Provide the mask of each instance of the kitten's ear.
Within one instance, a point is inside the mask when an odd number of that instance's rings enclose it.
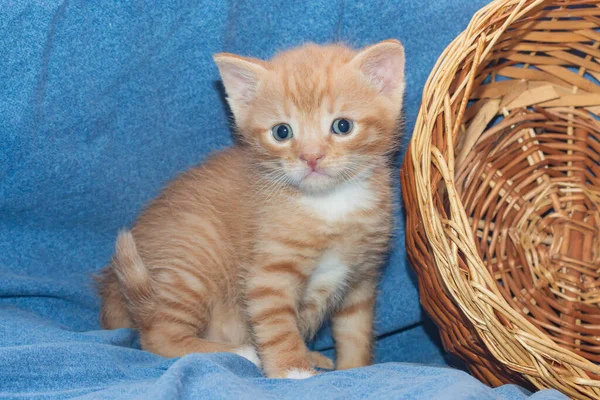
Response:
[[[390,97],[395,100],[401,101],[405,89],[404,77],[405,57],[403,45],[398,40],[389,39],[367,47],[361,50],[352,60],[351,64],[360,70],[381,93]]]
[[[266,71],[266,63],[261,60],[244,57],[228,53],[214,54],[213,58],[219,70],[227,95],[230,106],[237,119],[238,112],[246,106],[253,97],[259,82]]]

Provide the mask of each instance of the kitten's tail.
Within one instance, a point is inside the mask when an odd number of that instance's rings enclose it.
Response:
[[[131,232],[126,230],[119,233],[116,243],[116,250],[112,265],[114,271],[120,286],[122,293],[126,300],[126,306],[131,315],[150,313],[150,300],[153,296],[153,290],[152,279],[137,250],[135,241]]]

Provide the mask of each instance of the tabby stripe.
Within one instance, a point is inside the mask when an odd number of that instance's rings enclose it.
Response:
[[[172,237],[179,242],[188,243],[194,246],[199,244],[202,246],[206,246],[209,248],[218,248],[220,244],[215,236],[219,236],[218,235],[216,227],[211,224],[206,225],[205,221],[198,221],[201,223],[196,223],[188,217],[186,222],[191,223],[191,226],[195,228],[195,231],[202,232],[193,236],[176,236]]]
[[[176,344],[186,344],[183,342],[185,342],[196,339],[194,336],[191,336],[187,334],[183,334],[185,335],[174,336],[170,338],[169,339],[171,343]]]
[[[210,265],[219,266],[221,261],[219,258],[206,252],[207,251],[200,246],[202,245],[199,245],[188,247],[179,250],[176,258],[182,261],[184,265],[192,267],[197,266]],[[180,249],[183,246],[179,246]]]
[[[256,315],[252,316],[252,322],[255,324],[263,323],[271,319],[277,319],[282,320],[278,317],[292,316],[296,316],[296,310],[292,306],[288,305],[268,309]]]
[[[215,240],[206,240],[206,237],[201,240],[196,240],[196,242],[192,242],[186,239],[175,238],[177,242],[173,243],[173,248],[181,250],[177,254],[191,256],[183,260],[191,264],[204,264],[208,261],[210,264],[219,265],[219,258],[217,254],[208,250],[218,245]]]
[[[197,321],[191,322],[170,313],[164,312],[160,312],[154,316],[155,321],[165,321],[175,323],[175,324],[187,326],[195,330],[199,330],[199,326],[195,322]]]
[[[177,281],[176,286],[172,287],[165,286],[163,289],[166,293],[172,296],[171,298],[176,299],[188,307],[195,309],[197,309],[200,302],[197,300],[203,297],[201,293],[196,292],[190,288],[178,278]]]
[[[316,249],[314,245],[306,242],[302,241],[289,237],[279,237],[275,240],[287,246],[294,247],[298,249],[311,250],[313,250],[317,251],[319,249]]]
[[[265,297],[277,297],[283,299],[287,299],[288,297],[284,291],[280,289],[264,286],[256,287],[250,290],[247,295],[247,300],[254,300]]]
[[[203,298],[203,293],[197,291],[191,288],[184,280],[177,271],[170,269],[166,272],[172,276],[170,283],[162,285],[162,289],[164,292],[163,298],[181,303],[187,307],[196,310],[195,315],[199,315],[197,313],[202,311],[197,309],[204,303],[198,300]]]
[[[184,312],[195,318],[203,323],[207,322],[206,321],[203,315],[197,310],[193,307],[188,304],[187,305],[183,303],[178,301],[168,300],[163,300],[161,304],[168,307],[168,308]]]
[[[295,335],[289,331],[285,331],[280,333],[273,336],[268,340],[260,344],[264,348],[277,346],[283,344],[286,340],[287,339],[294,339]],[[295,344],[291,344],[293,345],[291,347],[292,351],[295,346]]]
[[[177,265],[177,268],[183,272],[192,276],[196,279],[203,285],[205,289],[210,289],[213,285],[212,281],[196,268],[189,266],[189,264],[182,264]],[[185,278],[178,273],[178,277],[192,290],[193,290],[186,282]],[[179,271],[175,271],[176,273]]]
[[[262,267],[262,271],[268,273],[284,273],[295,276],[301,281],[304,281],[309,277],[299,270],[298,269],[296,264],[290,263],[282,262],[280,263],[276,263],[272,264]]]
[[[352,304],[348,306],[343,308],[336,313],[336,318],[341,317],[348,316],[355,313],[372,307],[375,299],[369,298]]]

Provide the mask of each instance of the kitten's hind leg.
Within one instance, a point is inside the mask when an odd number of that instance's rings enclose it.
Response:
[[[341,370],[371,365],[373,355],[373,318],[376,290],[376,279],[363,279],[350,289],[340,309],[335,312],[332,319],[333,336],[336,344],[336,369]]]
[[[197,336],[198,331],[195,327],[182,321],[163,321],[156,322],[152,327],[140,332],[142,347],[147,350],[165,357],[182,357],[188,354],[195,353],[205,353],[228,352],[236,354],[245,358],[260,368],[260,361],[252,346],[244,346],[238,347],[232,344],[213,341],[203,339]]]
[[[191,353],[233,352],[235,347],[229,344],[204,340],[197,336],[197,330],[190,326],[174,322],[160,321],[153,326],[143,331],[140,331],[140,337],[143,349],[147,350],[165,357],[181,357]]]
[[[170,261],[177,267],[154,267],[151,272],[140,257],[132,232],[125,231],[120,233],[117,241],[112,273],[122,292],[126,304],[140,333],[141,342],[144,349],[166,357],[180,357],[192,353],[230,352],[239,354],[256,364],[259,357],[252,357],[246,348],[239,349],[233,344],[202,339],[199,335],[207,330],[211,318],[208,300],[210,296],[210,281],[201,273],[184,261],[173,257]]]

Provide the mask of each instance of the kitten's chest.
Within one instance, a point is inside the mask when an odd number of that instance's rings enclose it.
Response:
[[[328,250],[320,257],[311,273],[306,285],[304,298],[305,302],[320,303],[326,301],[330,296],[342,293],[348,284],[352,274],[351,267],[338,252]]]
[[[373,209],[376,205],[378,197],[371,187],[369,182],[363,181],[359,182],[353,182],[344,184],[328,193],[320,195],[306,195],[301,197],[298,201],[298,205],[300,209],[312,217],[328,225],[337,224],[341,224],[351,219],[356,220],[360,211]]]

